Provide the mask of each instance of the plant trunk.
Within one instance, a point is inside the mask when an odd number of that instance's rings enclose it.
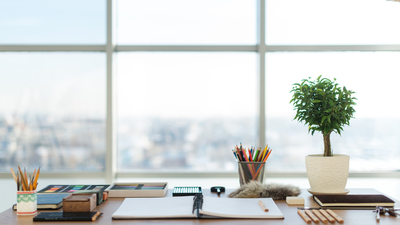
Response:
[[[329,134],[325,134],[323,135],[324,143],[324,156],[333,156],[331,147],[330,136],[331,132],[327,133]]]

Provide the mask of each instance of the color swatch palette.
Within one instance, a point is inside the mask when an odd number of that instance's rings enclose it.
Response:
[[[40,193],[73,193],[77,191],[88,190],[95,190],[97,191],[104,190],[110,186],[108,185],[50,185],[37,192]]]
[[[167,183],[154,183],[144,182],[142,183],[114,183],[109,190],[109,197],[164,197],[166,194],[168,190]]]

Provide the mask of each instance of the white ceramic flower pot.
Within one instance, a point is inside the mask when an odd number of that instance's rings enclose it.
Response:
[[[309,155],[305,157],[306,169],[311,191],[321,193],[344,193],[348,177],[349,167],[349,155],[339,154],[335,154],[332,156],[328,157],[321,154],[317,154],[315,155]]]

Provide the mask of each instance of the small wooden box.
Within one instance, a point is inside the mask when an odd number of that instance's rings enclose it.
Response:
[[[63,199],[63,212],[89,212],[93,211],[96,207],[96,194],[73,194]]]

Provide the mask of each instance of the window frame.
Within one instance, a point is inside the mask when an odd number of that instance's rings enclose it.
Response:
[[[45,172],[40,175],[46,178],[106,178],[106,181],[112,183],[115,179],[124,178],[150,178],[154,177],[187,178],[203,178],[207,177],[214,178],[232,178],[237,177],[237,172],[231,172],[210,173],[192,172],[169,173],[157,172],[129,172],[125,173],[117,171],[117,162],[116,103],[116,52],[131,52],[140,51],[148,52],[152,51],[167,52],[175,51],[182,52],[186,51],[195,52],[255,52],[258,56],[258,79],[259,83],[258,90],[258,125],[257,129],[258,137],[258,146],[265,146],[266,123],[265,102],[265,71],[268,63],[265,59],[267,52],[305,52],[344,51],[400,51],[400,45],[266,45],[266,0],[257,0],[257,39],[258,44],[254,45],[117,45],[115,36],[116,22],[116,6],[117,0],[106,0],[107,23],[106,34],[107,39],[105,45],[0,45],[0,52],[72,52],[102,52],[106,53],[107,62],[106,63],[107,84],[106,111],[106,163],[104,172],[56,173]],[[400,177],[400,171],[351,172],[349,177]],[[306,172],[280,172],[268,171],[268,177],[306,177]],[[9,173],[0,173],[0,178],[9,178]]]

